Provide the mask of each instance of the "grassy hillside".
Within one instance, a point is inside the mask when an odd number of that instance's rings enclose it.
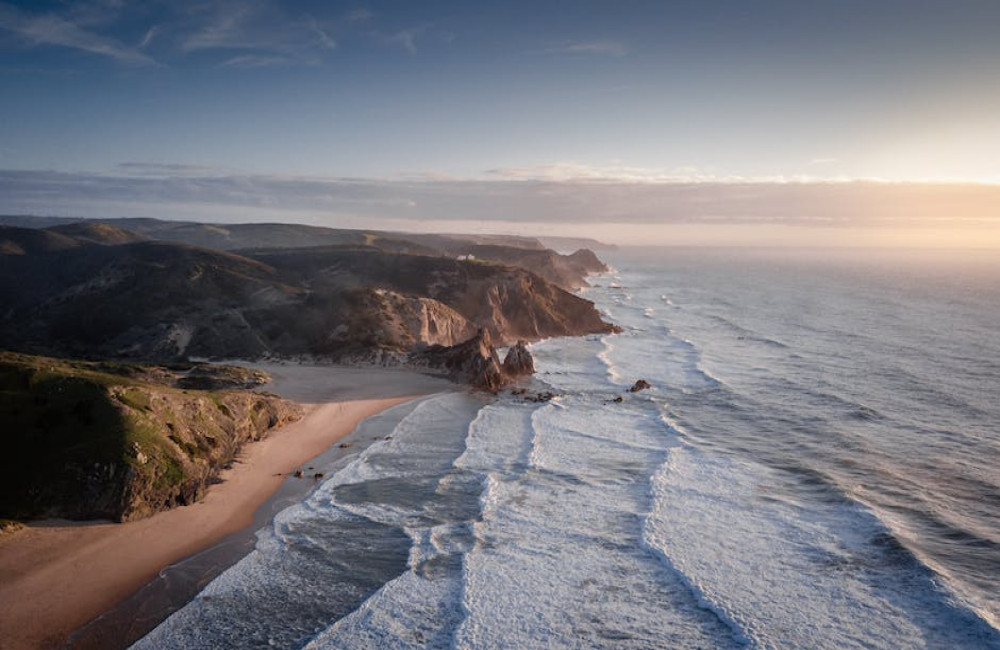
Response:
[[[267,380],[260,372],[231,368],[218,370],[203,366],[152,367],[127,364],[83,362],[0,352],[0,411],[5,422],[1,434],[6,450],[0,458],[0,518],[62,517],[79,519],[106,518],[123,521],[140,518],[161,510],[198,500],[223,467],[230,463],[244,443],[263,437],[268,431],[298,417],[298,407],[275,396],[246,390]],[[226,387],[220,390],[191,390],[184,385]]]

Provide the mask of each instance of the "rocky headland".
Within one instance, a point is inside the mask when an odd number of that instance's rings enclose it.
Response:
[[[3,415],[5,452],[0,458],[0,518],[22,519],[50,517],[128,521],[199,500],[221,470],[231,464],[243,445],[266,436],[268,432],[300,417],[302,411],[295,403],[251,389],[269,380],[265,373],[234,367],[199,365],[164,367],[104,362],[80,362],[4,352],[0,353],[0,411]]]

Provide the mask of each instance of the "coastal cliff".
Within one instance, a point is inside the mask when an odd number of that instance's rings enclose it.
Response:
[[[504,246],[430,236],[414,237],[414,241],[354,233],[372,244],[242,250],[237,253],[151,239],[104,224],[68,224],[44,231],[0,226],[0,347],[33,354],[169,362],[191,358],[321,358],[338,361],[371,357],[405,359],[409,353],[434,345],[456,345],[485,328],[500,346],[522,340],[613,331],[613,326],[603,321],[593,304],[569,292],[586,273],[604,268],[592,253],[581,252],[568,256],[533,248],[510,252]],[[462,255],[453,257],[429,245],[435,243],[450,250],[472,250],[526,264],[522,266]],[[563,285],[546,279],[529,268],[542,269],[537,260],[558,260]],[[292,226],[282,226],[280,233],[287,236]]]
[[[193,366],[182,369],[110,363],[91,363],[0,352],[0,410],[4,415],[4,453],[0,458],[0,517],[16,519],[50,517],[127,521],[198,500],[245,444],[266,436],[269,431],[301,417],[299,406],[275,396],[248,390],[268,380],[264,373],[229,367]],[[200,391],[192,386],[213,388]]]

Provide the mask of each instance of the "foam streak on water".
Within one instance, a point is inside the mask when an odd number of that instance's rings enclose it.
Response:
[[[491,472],[483,499],[482,521],[477,526],[477,547],[466,556],[465,620],[455,638],[456,647],[499,647],[541,648],[565,645],[588,647],[725,647],[733,645],[729,631],[713,616],[699,608],[685,585],[640,543],[642,516],[648,506],[648,477],[663,454],[662,429],[650,425],[650,419],[627,412],[602,421],[597,429],[592,424],[604,405],[584,398],[565,398],[533,412],[530,460],[521,472]]]

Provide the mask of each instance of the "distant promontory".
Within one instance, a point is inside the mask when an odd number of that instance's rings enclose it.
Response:
[[[433,346],[456,346],[484,330],[498,346],[550,337],[613,331],[590,302],[571,293],[586,284],[586,275],[607,269],[592,251],[583,249],[567,255],[546,248],[536,239],[506,236],[455,236],[330,229],[290,224],[227,225],[135,219],[47,223],[44,219],[0,218],[21,225],[0,227],[0,348],[29,353],[95,359],[173,362],[190,359],[318,359],[334,362],[427,363],[423,351]]]

